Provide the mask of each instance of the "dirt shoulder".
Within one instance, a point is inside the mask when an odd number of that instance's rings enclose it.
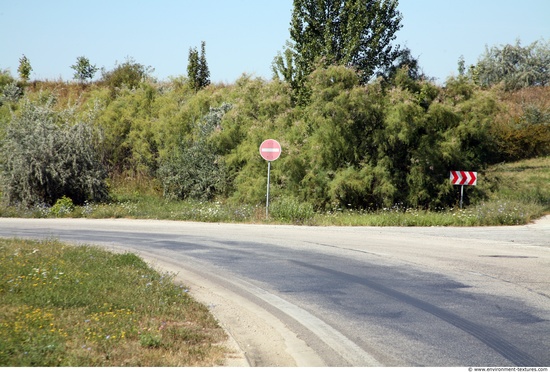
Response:
[[[291,331],[277,318],[259,304],[253,301],[236,288],[227,288],[226,283],[192,268],[186,268],[173,264],[161,255],[142,254],[144,252],[136,252],[153,267],[160,271],[177,273],[176,280],[188,287],[193,298],[206,306],[228,335],[227,347],[232,350],[226,361],[226,366],[235,367],[303,367],[326,366],[322,359],[295,334]]]

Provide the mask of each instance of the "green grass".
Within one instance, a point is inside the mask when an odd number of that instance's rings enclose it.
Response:
[[[550,211],[550,156],[543,158],[537,158],[514,163],[500,164],[495,166],[490,169],[490,174],[494,182],[498,183],[499,187],[494,196],[500,198],[505,199],[516,200],[521,202],[539,204],[545,206],[547,211]]]
[[[526,224],[540,217],[545,214],[545,208],[538,204],[529,204],[507,200],[492,200],[462,209],[452,208],[440,211],[431,211],[411,209],[405,209],[397,207],[385,209],[381,211],[372,213],[357,211],[344,211],[316,216],[316,225],[363,226],[485,226]]]
[[[312,225],[367,226],[468,226],[525,224],[550,212],[550,156],[513,163],[495,165],[479,176],[477,188],[487,197],[461,209],[457,207],[436,211],[428,211],[403,208],[399,205],[374,212],[350,210],[316,213],[311,205],[291,198],[271,200],[269,218],[265,219],[265,205],[236,205],[221,201],[209,202],[187,201],[169,201],[163,198],[158,186],[153,181],[115,180],[112,185],[112,199],[110,203],[75,206],[62,199],[52,207],[40,206],[30,209],[0,206],[0,217],[16,217],[127,218],[180,220],[210,222],[299,224]]]
[[[0,242],[0,366],[215,366],[223,363],[227,351],[221,344],[227,336],[205,307],[193,300],[185,287],[176,285],[172,276],[154,271],[134,254],[116,254],[88,246],[71,246],[55,241],[27,241],[3,238]]]

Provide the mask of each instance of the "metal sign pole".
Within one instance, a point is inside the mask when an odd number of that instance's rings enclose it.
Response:
[[[269,198],[270,180],[270,167],[271,161],[268,161],[268,165],[267,180],[267,187],[266,206],[266,219],[268,219],[269,202]]]
[[[460,198],[460,209],[462,209],[463,203],[464,185],[475,186],[477,185],[477,172],[469,171],[450,171],[450,180],[453,185],[461,185]]]
[[[278,141],[272,139],[268,139],[263,141],[259,148],[260,154],[264,160],[268,161],[267,187],[266,204],[266,219],[270,218],[269,217],[269,199],[270,177],[270,171],[271,161],[277,160],[281,154],[281,147]]]

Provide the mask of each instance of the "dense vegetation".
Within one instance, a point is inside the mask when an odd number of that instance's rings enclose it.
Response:
[[[100,174],[159,179],[167,198],[226,199],[254,205],[265,199],[266,165],[257,152],[259,145],[264,138],[276,138],[283,146],[283,156],[272,165],[272,195],[276,198],[290,198],[309,203],[318,210],[344,207],[376,209],[401,204],[418,208],[437,208],[457,204],[457,190],[448,180],[449,171],[455,169],[482,171],[490,164],[550,154],[549,107],[550,90],[536,86],[511,93],[498,88],[482,89],[465,78],[450,78],[444,88],[425,80],[413,80],[402,69],[391,83],[381,80],[362,86],[351,69],[339,66],[317,69],[308,81],[312,94],[308,105],[292,105],[289,85],[279,80],[270,81],[244,76],[230,86],[212,84],[197,92],[187,85],[184,77],[167,82],[142,81],[137,87],[113,87],[100,82],[88,85],[58,82],[35,82],[25,88],[24,95],[17,100],[4,100],[2,105],[4,198],[8,202],[52,203],[65,195],[80,203],[105,197]],[[477,187],[467,194],[470,198],[483,199],[484,187]],[[84,179],[81,185],[71,184],[88,171],[98,175]],[[54,176],[61,177],[62,188],[49,187]],[[42,145],[33,142],[32,135],[41,136],[47,132]],[[20,140],[26,132],[29,143],[25,151]],[[19,170],[13,164],[25,165],[34,169]],[[28,196],[28,189],[43,191]],[[25,177],[9,178],[14,172]]]
[[[100,79],[92,81],[97,68],[81,55],[73,66],[76,82],[27,81],[32,67],[27,57],[20,58],[19,81],[7,71],[0,72],[0,134],[2,141],[0,168],[3,201],[12,205],[34,206],[41,204],[52,205],[61,200],[77,203],[108,201],[112,180],[129,179],[151,181],[170,200],[222,201],[242,205],[257,205],[265,201],[266,163],[258,154],[259,143],[270,137],[282,143],[283,155],[271,167],[271,195],[275,201],[296,203],[317,212],[345,209],[376,210],[398,206],[436,211],[456,205],[458,188],[449,183],[449,170],[477,170],[480,182],[466,194],[465,204],[483,200],[497,185],[483,174],[489,165],[550,155],[550,94],[549,83],[550,46],[542,41],[523,47],[519,43],[488,49],[475,66],[466,67],[463,59],[458,62],[458,73],[440,86],[424,75],[410,51],[391,44],[402,20],[395,0],[370,1],[340,0],[295,0],[291,24],[291,39],[284,51],[274,58],[272,81],[245,75],[230,85],[210,83],[204,44],[189,51],[188,76],[175,77],[168,81],[156,81],[151,69],[129,58],[109,72],[102,68]]]

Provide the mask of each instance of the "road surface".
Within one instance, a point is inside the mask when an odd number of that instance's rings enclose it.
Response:
[[[550,366],[550,220],[548,216],[528,226],[459,228],[437,227],[321,227],[195,223],[187,222],[115,219],[103,220],[69,219],[0,219],[0,235],[42,239],[47,238],[98,245],[114,250],[136,252],[158,269],[178,273],[177,279],[189,286],[193,295],[208,306],[242,351],[234,356],[235,366],[244,361],[251,366]]]

